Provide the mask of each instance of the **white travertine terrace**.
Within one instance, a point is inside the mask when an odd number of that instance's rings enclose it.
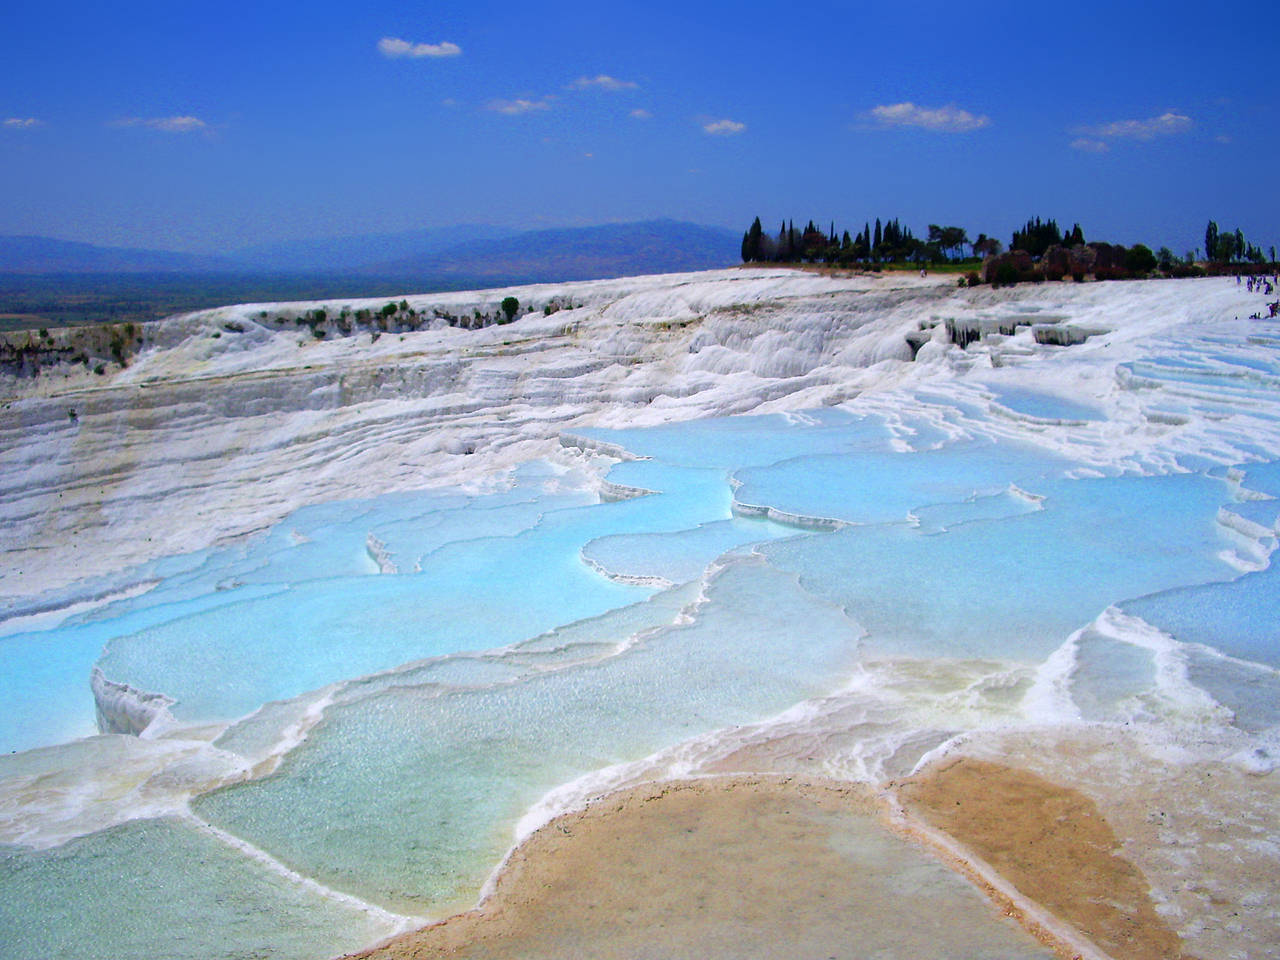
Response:
[[[1050,387],[1105,406],[1110,421],[1085,434],[1093,449],[1071,451],[1117,464],[1157,446],[1168,456],[1170,432],[1199,436],[1205,425],[1159,409],[1144,410],[1141,381],[1125,381],[1116,364],[1142,355],[1150,340],[1189,321],[1243,315],[1248,301],[1230,280],[1143,282],[957,289],[952,278],[893,274],[836,278],[782,269],[737,270],[405,297],[417,313],[494,314],[503,296],[517,296],[523,311],[514,323],[464,331],[434,320],[427,329],[374,336],[366,329],[317,341],[306,328],[260,323],[261,312],[294,316],[315,308],[379,308],[386,300],[230,306],[171,318],[146,327],[146,344],[124,369],[112,363],[101,377],[84,365],[47,368],[37,377],[0,376],[0,617],[26,615],[69,602],[59,591],[74,581],[101,577],[154,557],[195,550],[266,527],[303,504],[441,484],[476,483],[532,458],[573,456],[558,444],[559,432],[587,426],[639,426],[706,416],[804,409],[862,396],[869,407],[893,408],[895,387],[933,384],[986,405],[991,378]],[[1030,327],[1039,317],[1065,328],[1109,332],[1068,348],[1037,344]],[[1016,330],[1014,337],[993,333],[963,351],[947,341],[947,321]],[[1033,417],[992,427],[1053,443]],[[570,306],[544,317],[543,304]],[[1224,461],[1233,452],[1217,440]]]

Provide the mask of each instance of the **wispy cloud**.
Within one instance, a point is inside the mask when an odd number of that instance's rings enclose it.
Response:
[[[523,98],[511,99],[497,99],[489,102],[486,106],[487,110],[507,115],[517,115],[550,109],[553,99],[549,95],[536,100]]]
[[[1109,151],[1109,147],[1107,143],[1101,140],[1081,137],[1074,140],[1070,143],[1071,148],[1082,152],[1095,153],[1104,153]]]
[[[391,59],[404,58],[442,58],[459,56],[462,52],[461,47],[453,42],[445,41],[436,44],[411,42],[397,37],[382,37],[376,46],[383,56]]]
[[[1092,137],[1108,139],[1119,138],[1150,140],[1160,136],[1174,135],[1190,131],[1195,124],[1190,117],[1171,111],[1167,111],[1160,116],[1144,119],[1114,121],[1091,127],[1080,128],[1078,132]]]
[[[911,102],[893,104],[876,106],[870,112],[871,118],[881,127],[916,127],[937,132],[954,133],[968,132],[990,126],[990,117],[975,114],[952,105],[930,108],[917,105]]]
[[[710,121],[703,124],[702,129],[706,134],[716,136],[727,136],[740,134],[747,129],[746,124],[726,118],[716,121]]]
[[[600,74],[593,77],[582,76],[569,84],[569,88],[577,90],[592,89],[598,89],[612,92],[639,89],[639,84],[635,82],[622,80],[608,75]]]
[[[142,127],[174,133],[189,133],[208,129],[208,125],[204,121],[197,117],[189,115],[174,115],[176,116],[150,118],[134,117],[126,117],[117,121],[112,125],[122,127]]]
[[[652,112],[642,108],[638,108],[630,111],[629,116],[634,119],[641,120],[647,120],[652,118]]]
[[[24,129],[43,125],[43,121],[36,118],[28,117],[26,118],[13,117],[3,120],[2,125],[8,129]]]

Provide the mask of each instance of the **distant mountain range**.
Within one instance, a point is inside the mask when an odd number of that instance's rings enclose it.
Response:
[[[460,244],[504,239],[519,232],[513,229],[484,225],[459,225],[388,234],[320,238],[250,246],[233,251],[228,257],[245,269],[290,273],[309,273],[333,271],[349,272],[409,258],[434,255]]]
[[[670,220],[522,232],[492,226],[466,225],[393,234],[328,238],[252,246],[218,257],[159,251],[107,247],[35,237],[0,237],[0,274],[196,274],[337,276],[403,279],[417,286],[562,281],[706,269],[730,265],[740,260],[740,237],[731,230]]]
[[[462,277],[497,282],[569,281],[642,274],[676,272],[723,267],[739,261],[741,237],[729,230],[669,220],[528,232],[499,239],[471,240],[435,253],[412,256],[367,267],[361,272],[389,276],[422,277],[446,280]]]
[[[27,236],[0,236],[0,274],[76,274],[197,273],[237,270],[237,265],[228,258],[129,248],[102,247],[86,243]]]

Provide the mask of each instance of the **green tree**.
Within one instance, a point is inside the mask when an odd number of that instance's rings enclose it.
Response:
[[[781,262],[789,262],[792,258],[793,251],[789,233],[785,219],[781,226],[775,248],[775,259]]]
[[[743,262],[759,262],[762,258],[762,241],[763,231],[759,217],[756,217],[748,230],[744,235],[742,247],[742,256]]]
[[[1140,276],[1146,276],[1157,266],[1157,258],[1148,247],[1140,243],[1132,246],[1125,252],[1125,267],[1130,273]]]
[[[815,262],[825,256],[828,239],[827,235],[816,226],[811,219],[800,237],[800,252],[803,259],[810,262]]]
[[[975,255],[983,257],[992,256],[999,254],[1002,246],[1001,241],[993,237],[988,237],[984,234],[980,233],[977,240],[973,242],[973,248]]]
[[[1013,233],[1010,250],[1023,250],[1037,258],[1043,255],[1049,246],[1061,244],[1063,239],[1060,229],[1054,220],[1042,221],[1037,217],[1032,220],[1028,220],[1022,229]]]
[[[1206,259],[1211,261],[1219,259],[1218,251],[1219,233],[1219,228],[1215,221],[1210,220],[1206,226],[1205,235],[1205,253]]]
[[[501,309],[505,318],[504,323],[511,323],[516,314],[519,310],[519,301],[513,296],[508,296],[501,301]]]
[[[963,246],[969,243],[967,232],[964,228],[955,226],[941,226],[930,223],[929,228],[928,243],[935,245],[949,257],[957,251],[963,256]]]

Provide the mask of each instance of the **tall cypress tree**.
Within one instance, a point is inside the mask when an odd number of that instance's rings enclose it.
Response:
[[[748,230],[744,235],[742,253],[743,262],[756,262],[762,259],[762,228],[759,217],[756,217]]]
[[[1218,253],[1219,229],[1215,221],[1210,220],[1206,226],[1205,237],[1205,249],[1206,259],[1212,261],[1217,259]]]
[[[877,218],[875,225],[874,237],[872,245],[872,253],[873,257],[878,257],[883,243],[882,227],[880,218]]]

